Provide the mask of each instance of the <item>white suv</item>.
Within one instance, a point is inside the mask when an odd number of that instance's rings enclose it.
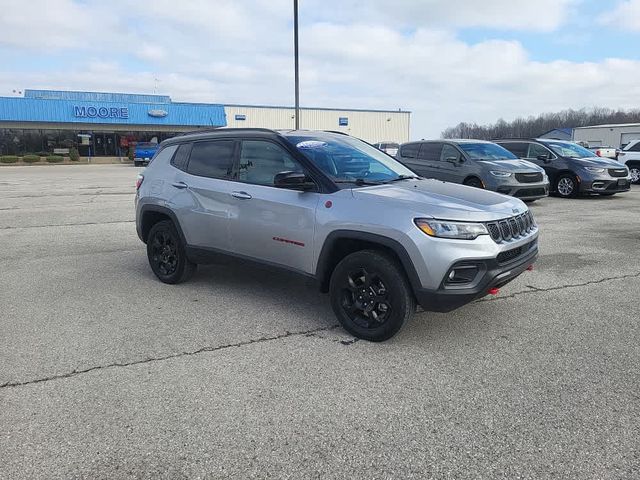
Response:
[[[617,160],[624,164],[628,167],[631,179],[631,182],[636,184],[640,183],[640,139],[630,141],[618,154]]]

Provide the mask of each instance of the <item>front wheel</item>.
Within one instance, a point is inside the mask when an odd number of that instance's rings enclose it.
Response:
[[[176,284],[185,281],[195,272],[197,265],[187,259],[185,248],[173,223],[169,220],[165,220],[157,223],[151,228],[147,240],[147,250],[148,260],[151,267],[158,279],[165,283],[172,284]]]
[[[412,316],[416,308],[416,302],[403,269],[395,259],[388,255],[374,250],[363,250],[349,255],[342,260],[333,271],[330,282],[330,295],[332,308],[343,328],[356,337],[371,341],[379,342],[384,341],[394,336]]]
[[[578,191],[578,186],[576,178],[573,175],[565,174],[559,177],[556,183],[556,191],[559,196],[564,198],[568,198],[575,197]]]
[[[629,167],[629,172],[631,179],[631,183],[636,184],[640,183],[640,166],[636,165],[633,165]]]
[[[484,185],[481,180],[475,177],[474,177],[467,179],[464,181],[464,185],[482,189],[484,188]]]

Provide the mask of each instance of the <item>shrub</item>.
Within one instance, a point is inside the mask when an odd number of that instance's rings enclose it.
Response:
[[[130,147],[128,153],[128,159],[133,162],[135,157],[135,149],[134,147]]]
[[[79,160],[79,153],[77,149],[78,148],[71,148],[69,152],[69,157],[71,161],[75,161],[74,162]]]
[[[51,155],[47,157],[46,160],[49,163],[61,163],[64,159],[64,157],[63,156],[55,155]]]
[[[0,162],[3,163],[7,164],[11,163],[15,163],[18,161],[18,157],[13,155],[6,155],[0,157]]]
[[[22,157],[22,161],[29,164],[36,163],[40,161],[40,157],[39,155],[27,154],[29,155],[25,155]]]

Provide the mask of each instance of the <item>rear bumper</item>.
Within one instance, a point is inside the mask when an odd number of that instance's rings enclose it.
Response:
[[[479,278],[473,282],[473,286],[468,288],[448,287],[443,284],[437,290],[417,289],[414,293],[419,304],[427,311],[444,312],[449,312],[486,295],[491,288],[499,288],[507,284],[528,269],[536,260],[538,256],[537,241],[534,246],[523,255],[508,263],[499,263],[497,259],[483,260],[476,262],[481,268]]]
[[[579,192],[584,193],[612,193],[629,191],[631,187],[631,181],[627,178],[616,178],[612,179],[604,179],[602,180],[598,179],[580,182]]]

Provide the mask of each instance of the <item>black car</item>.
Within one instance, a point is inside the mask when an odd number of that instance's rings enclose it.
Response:
[[[548,175],[552,191],[559,196],[567,198],[576,196],[581,193],[597,194],[605,196],[610,196],[616,193],[628,191],[631,184],[628,168],[615,160],[599,157],[591,151],[572,142],[547,139],[506,139],[494,141],[520,158],[525,159],[542,167]]]

